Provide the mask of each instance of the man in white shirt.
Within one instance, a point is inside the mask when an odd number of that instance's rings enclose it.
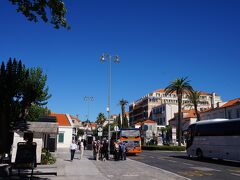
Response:
[[[74,156],[76,149],[77,151],[77,145],[74,140],[73,140],[71,144],[70,144],[71,158],[71,162],[74,158]]]

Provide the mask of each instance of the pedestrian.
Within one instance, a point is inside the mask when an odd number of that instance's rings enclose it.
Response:
[[[115,142],[114,147],[114,157],[115,161],[118,161],[119,159],[119,146],[118,142]]]
[[[87,142],[85,138],[83,141],[84,146],[84,150],[86,150],[86,148]]]
[[[82,159],[84,150],[84,143],[83,139],[82,139],[79,144],[80,155],[80,159]]]
[[[97,152],[96,148],[97,150],[97,145],[95,139],[92,143],[93,155],[93,159],[96,160],[96,150]]]
[[[119,142],[119,159],[122,160],[123,160],[122,153],[122,142]]]
[[[108,160],[108,145],[107,141],[104,141],[102,147],[103,157],[103,161]]]
[[[127,149],[126,148],[126,144],[123,142],[121,146],[122,158],[122,160],[126,160],[126,155]]]
[[[101,145],[99,139],[96,144],[96,161],[100,160],[99,159],[100,149]]]
[[[73,161],[75,152],[77,149],[77,145],[74,140],[73,140],[71,144],[70,145],[71,159],[71,161]]]

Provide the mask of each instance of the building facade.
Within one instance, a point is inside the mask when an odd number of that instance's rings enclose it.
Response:
[[[178,105],[177,94],[175,93],[171,93],[173,94],[166,95],[164,89],[159,89],[142,97],[139,100],[135,101],[129,105],[129,117],[130,125],[137,123],[135,122],[143,121],[147,119],[153,119],[161,124],[163,124],[167,125],[169,120],[168,118],[170,114],[172,115],[176,109],[177,103]],[[198,108],[201,111],[208,109],[212,107],[214,108],[217,107],[217,104],[222,102],[221,98],[220,96],[213,93],[200,92],[201,94],[200,98],[201,102],[201,103]],[[187,94],[183,94],[183,109],[191,109],[193,105],[191,105]],[[161,109],[165,107],[165,108],[169,111],[164,114],[163,116],[161,113]],[[168,105],[172,105],[170,106],[160,106],[165,104]]]
[[[233,119],[240,118],[240,98],[235,98],[237,99],[229,100],[228,102],[224,103],[220,103],[218,107],[210,109],[200,113],[201,120],[215,119],[218,118],[229,119]]]

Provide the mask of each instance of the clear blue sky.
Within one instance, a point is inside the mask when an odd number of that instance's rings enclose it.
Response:
[[[1,19],[0,32],[0,60],[6,60],[10,57],[15,57],[22,60],[27,67],[40,66],[48,76],[47,84],[52,97],[49,101],[48,106],[52,111],[60,113],[69,113],[73,115],[79,114],[82,120],[86,120],[87,108],[87,103],[83,101],[83,96],[94,96],[94,100],[90,105],[90,119],[94,120],[99,112],[106,112],[108,77],[108,68],[107,63],[100,63],[99,56],[104,52],[120,55],[121,60],[120,64],[113,64],[112,81],[112,99],[111,103],[112,113],[120,113],[119,99],[123,98],[131,102],[152,91],[159,88],[164,88],[175,78],[188,76],[195,89],[208,92],[215,92],[220,95],[224,101],[239,97],[240,87],[239,79],[240,57],[240,0],[234,0],[152,0],[79,0],[75,1],[69,0],[65,1],[68,9],[68,20],[71,25],[70,32],[64,29],[56,30],[50,24],[29,22],[20,14],[16,12],[15,8],[6,0],[0,2],[0,15]]]

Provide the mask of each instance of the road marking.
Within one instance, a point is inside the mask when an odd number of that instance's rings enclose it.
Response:
[[[240,169],[230,169],[229,171],[237,173],[240,173]]]
[[[128,159],[131,161],[135,161],[136,163],[143,164],[146,166],[159,170],[166,173],[171,174],[180,178],[183,178],[187,180],[191,180],[192,179],[183,176],[176,173],[171,172],[158,167],[153,166],[137,161],[132,159]]]
[[[207,172],[205,172],[196,170],[194,171],[189,171],[177,172],[183,175],[191,177],[196,176],[200,177],[205,176],[211,176],[214,174]]]
[[[240,174],[232,173],[231,174],[236,176],[240,176]]]
[[[193,166],[193,164],[187,163],[182,163],[189,166]]]
[[[134,174],[125,174],[127,175],[123,175],[121,176],[128,177],[135,177],[140,175]]]
[[[189,167],[196,170],[205,171],[221,171],[219,170],[210,168],[204,167]]]
[[[167,160],[170,162],[177,163],[177,161],[171,160]]]

